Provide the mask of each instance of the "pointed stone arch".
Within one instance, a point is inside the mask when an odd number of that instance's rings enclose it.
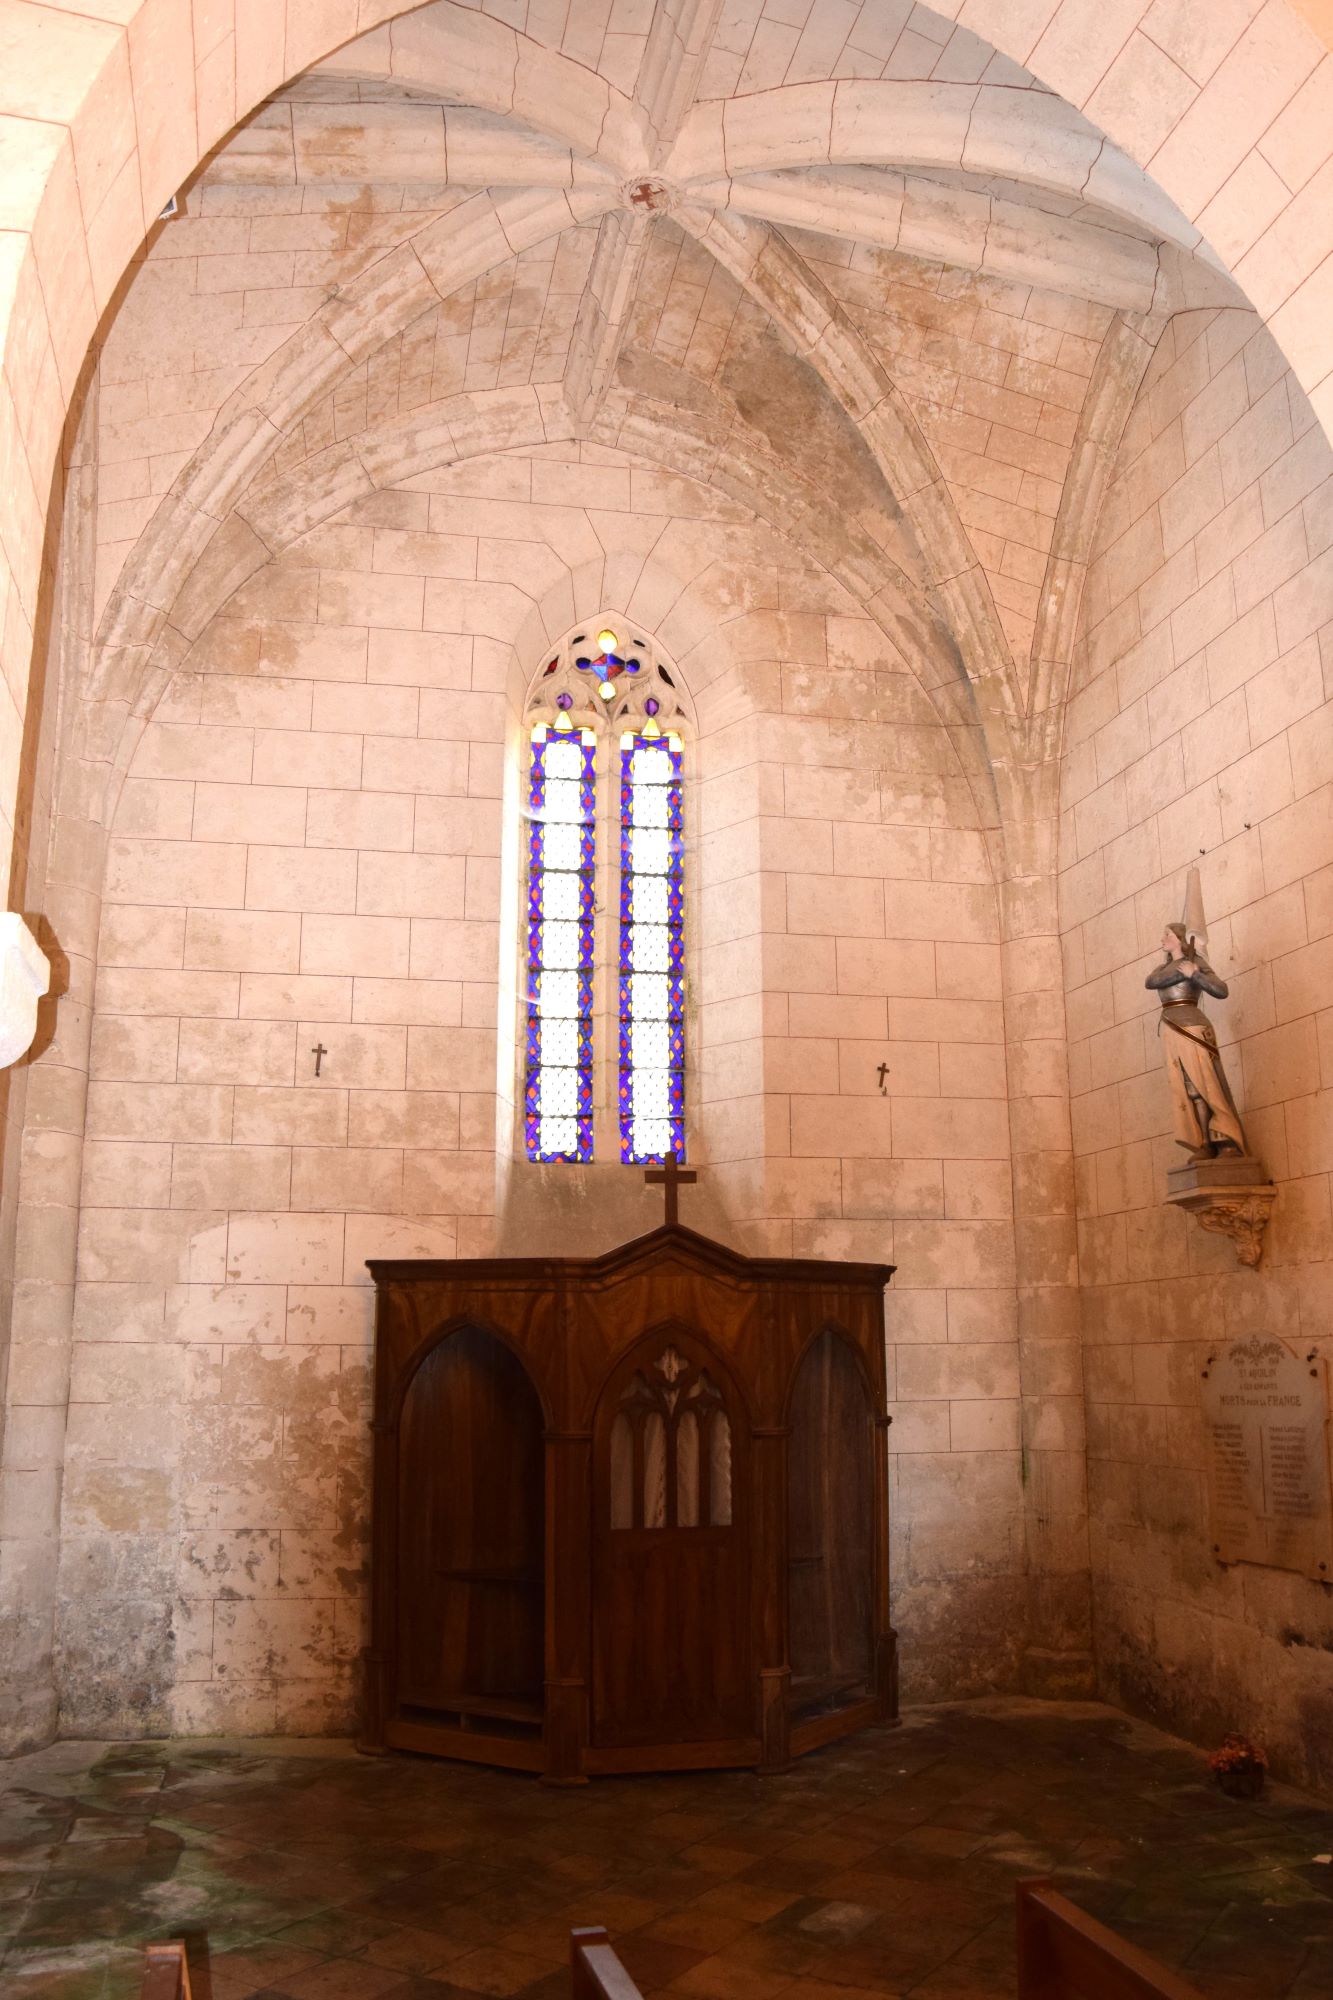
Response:
[[[381,258],[293,335],[232,396],[141,535],[121,572],[100,626],[95,686],[111,685],[125,652],[150,650],[160,642],[168,605],[180,606],[180,635],[191,639],[199,629],[194,601],[208,601],[216,579],[243,573],[265,559],[264,530],[247,521],[236,505],[295,425],[342,374],[419,316],[498,263],[597,214],[607,204],[604,195],[523,190],[497,197],[477,193]],[[355,485],[354,452],[334,447],[321,477],[337,476],[338,469]],[[281,535],[292,490],[279,484],[281,496],[261,521]]]

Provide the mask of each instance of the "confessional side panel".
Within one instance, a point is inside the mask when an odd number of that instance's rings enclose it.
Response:
[[[862,1367],[845,1338],[828,1327],[809,1345],[796,1376],[791,1403],[788,1448],[788,1618],[793,1710],[804,1714],[864,1698],[873,1688],[876,1557],[875,1413]]]
[[[403,1401],[398,1433],[397,1691],[400,1707],[540,1714],[543,1687],[545,1474],[542,1409],[522,1362],[504,1343],[480,1327],[466,1326],[446,1336],[417,1368]]]

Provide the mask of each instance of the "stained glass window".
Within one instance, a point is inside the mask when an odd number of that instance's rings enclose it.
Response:
[[[611,1137],[601,1079],[617,1068],[620,1158],[627,1165],[685,1156],[682,793],[683,740],[693,715],[685,688],[648,636],[617,620],[576,629],[544,659],[529,685],[525,710],[531,753],[527,808],[528,906],[524,1097],[526,1153],[534,1161],[590,1162]],[[613,855],[597,849],[597,827],[619,824],[619,912],[596,901]],[[598,746],[619,743],[619,761],[598,771]],[[613,959],[612,926],[618,924],[618,951]]]
[[[592,729],[574,727],[563,711],[554,727],[540,722],[532,730],[529,786],[528,953],[525,1128],[527,1157],[539,1161],[589,1161],[593,1152],[592,1083],[592,1007],[595,881],[595,738]]]
[[[621,870],[619,1011],[619,1091],[621,1158],[624,1163],[660,1162],[671,1151],[684,1160],[684,980],[681,738],[649,719],[641,731],[621,735],[620,831]]]

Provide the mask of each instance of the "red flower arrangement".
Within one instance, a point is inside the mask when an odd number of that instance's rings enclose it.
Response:
[[[1265,1771],[1268,1767],[1268,1760],[1263,1750],[1239,1734],[1229,1734],[1224,1740],[1222,1746],[1209,1755],[1208,1764],[1215,1773],[1257,1766]]]
[[[1234,1797],[1257,1797],[1262,1790],[1269,1762],[1263,1750],[1240,1734],[1228,1734],[1218,1749],[1209,1754],[1208,1763],[1224,1793]]]

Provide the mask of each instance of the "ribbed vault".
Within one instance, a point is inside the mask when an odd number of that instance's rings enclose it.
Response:
[[[378,444],[342,436],[311,463],[301,444],[313,419],[392,343],[528,255],[582,234],[583,292],[515,389],[554,433],[593,436],[632,420],[641,437],[664,419],[663,396],[631,395],[656,232],[678,224],[813,373],[842,423],[848,459],[870,454],[895,528],[870,564],[887,634],[911,648],[927,679],[945,685],[930,659],[953,661],[997,772],[1009,768],[1034,706],[1049,714],[1053,667],[1076,608],[1082,549],[1116,411],[1127,407],[1114,382],[1101,396],[1034,605],[1017,614],[995,559],[977,546],[912,403],[804,250],[805,231],[910,257],[926,254],[1001,282],[1047,282],[1095,304],[1108,328],[1149,309],[1230,296],[1192,227],[1084,117],[977,43],[968,76],[818,76],[732,98],[712,94],[723,71],[716,4],[658,8],[638,59],[610,78],[565,51],[449,0],[440,0],[357,38],[254,115],[207,166],[203,183],[308,184],[321,191],[392,180],[414,221],[394,247],[370,258],[231,395],[125,561],[101,624],[91,693],[139,714],[221,600],[320,508],[360,489]],[[485,445],[496,408],[436,397],[374,434],[433,463]],[[868,557],[853,533],[838,562],[865,571]],[[676,451],[691,425],[671,416],[662,432]],[[1126,336],[1108,333],[1107,382]],[[764,490],[748,445],[738,461]],[[802,490],[788,468],[784,505]]]

